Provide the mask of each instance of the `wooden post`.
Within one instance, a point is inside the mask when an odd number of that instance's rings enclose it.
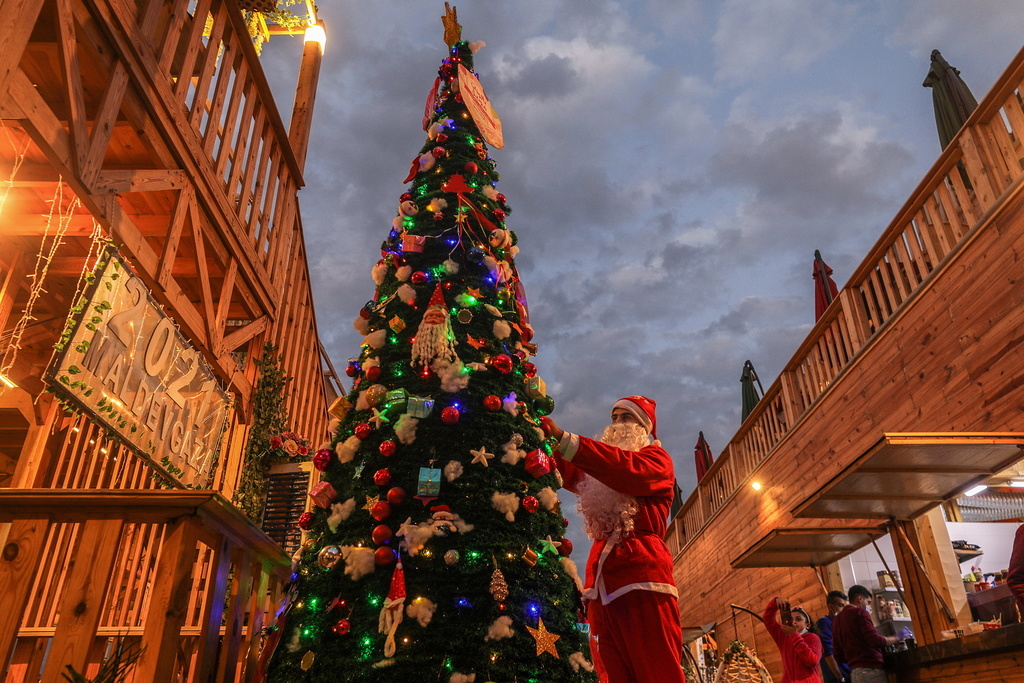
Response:
[[[204,619],[202,639],[199,646],[196,680],[202,682],[213,681],[221,635],[220,629],[224,614],[226,593],[232,558],[230,543],[225,537],[215,550],[208,581],[205,604],[203,608]]]
[[[120,548],[120,537],[124,522],[122,519],[93,519],[83,524],[71,557],[71,568],[60,603],[60,611],[51,647],[41,681],[43,683],[64,683],[67,665],[71,665],[80,673],[84,672],[92,642],[103,612],[104,602],[115,557]]]
[[[12,522],[0,553],[0,614],[5,615],[0,621],[0,678],[4,678],[25,608],[28,602],[31,585],[35,578],[43,544],[50,522],[46,519],[25,519]]]
[[[189,594],[191,587],[191,572],[196,556],[197,528],[195,516],[183,516],[168,526],[159,558],[160,571],[155,574],[145,621],[146,627],[142,640],[144,651],[137,664],[135,680],[157,683],[171,683],[177,679],[175,663],[180,644],[180,631],[185,620]]]
[[[960,565],[956,558],[945,522],[940,508],[935,508],[913,522],[918,535],[921,557],[935,585],[958,619],[955,627],[962,627],[971,622],[972,618],[960,571]]]
[[[922,644],[931,644],[942,640],[941,631],[953,628],[957,625],[948,619],[942,607],[935,597],[929,579],[915,555],[919,555],[912,545],[920,545],[917,532],[912,522],[893,520],[890,524],[890,534],[903,582],[903,589],[914,624],[914,631],[918,642]]]
[[[312,117],[323,53],[319,42],[305,40],[289,132],[289,139],[300,171],[304,170],[311,128]],[[323,22],[318,22],[318,26],[323,27]]]

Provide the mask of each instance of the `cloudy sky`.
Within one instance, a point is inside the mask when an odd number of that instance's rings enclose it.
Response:
[[[599,431],[615,398],[642,392],[658,402],[659,436],[675,458],[677,478],[686,496],[695,485],[692,449],[701,429],[716,455],[735,433],[740,423],[740,372],[750,358],[767,388],[810,330],[813,320],[812,252],[819,248],[841,287],[940,153],[929,90],[922,86],[932,49],[940,49],[980,101],[1024,43],[1024,7],[1009,0],[539,0],[463,0],[456,3],[464,38],[488,43],[476,57],[476,71],[504,125],[505,149],[492,151],[513,213],[506,222],[520,237],[518,268],[526,288],[540,352],[535,360],[557,405],[554,415],[565,428],[588,435]],[[410,163],[425,140],[420,124],[425,96],[446,53],[440,19],[444,2],[320,0],[328,38],[301,203],[321,336],[337,368],[357,353],[360,338],[350,323],[374,289],[369,273],[390,226]],[[302,42],[281,36],[270,41],[263,59],[287,120]]]

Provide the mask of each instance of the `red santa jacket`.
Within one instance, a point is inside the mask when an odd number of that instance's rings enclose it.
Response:
[[[590,599],[600,599],[603,605],[632,590],[646,590],[678,596],[672,573],[672,557],[664,541],[668,517],[674,493],[674,470],[671,456],[658,445],[649,445],[638,451],[628,451],[591,439],[566,432],[556,453],[557,466],[563,477],[565,488],[575,493],[584,474],[588,474],[618,492],[636,498],[638,510],[634,518],[634,529],[620,538],[614,536],[594,541],[587,562],[584,596]]]

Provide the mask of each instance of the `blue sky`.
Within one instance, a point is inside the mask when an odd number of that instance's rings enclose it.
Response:
[[[613,400],[633,392],[648,395],[659,404],[659,435],[674,458],[684,496],[695,486],[692,448],[701,429],[717,455],[740,425],[740,372],[749,357],[767,388],[813,325],[812,253],[819,248],[841,287],[940,153],[929,90],[922,86],[932,49],[940,49],[980,101],[1024,43],[1024,7],[1007,0],[720,0],[657,0],[626,2],[603,0],[478,0],[456,2],[465,40],[486,40],[475,67],[504,125],[505,149],[492,150],[512,212],[507,223],[520,236],[519,272],[526,286],[539,353],[535,361],[557,403],[555,416],[565,428],[590,436],[602,429]],[[350,323],[373,290],[370,271],[390,226],[409,165],[425,139],[420,126],[424,99],[444,55],[440,2],[320,0],[319,10],[328,34],[301,204],[321,336],[337,368],[357,353],[360,338]],[[302,42],[281,36],[266,46],[263,61],[287,120]],[[578,526],[569,537],[584,545]]]

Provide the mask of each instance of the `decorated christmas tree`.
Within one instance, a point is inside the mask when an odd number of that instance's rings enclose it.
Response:
[[[524,292],[516,270],[517,237],[504,224],[510,209],[496,187],[498,176],[487,146],[501,147],[500,125],[473,70],[473,54],[480,44],[463,43],[453,9],[445,16],[445,40],[450,49],[428,98],[423,125],[428,139],[413,164],[380,260],[371,270],[376,291],[355,322],[364,339],[359,357],[349,362],[354,389],[334,411],[340,417],[331,444],[313,458],[322,480],[311,493],[315,506],[300,522],[305,538],[297,561],[294,600],[279,621],[268,669],[269,682],[331,681],[594,681],[587,630],[582,618],[577,576],[558,496],[559,480],[538,420],[554,407],[530,358],[535,352]]]

